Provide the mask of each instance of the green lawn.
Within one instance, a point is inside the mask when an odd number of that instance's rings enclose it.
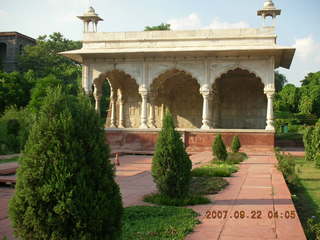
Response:
[[[2,163],[15,162],[19,160],[19,157],[12,157],[14,158],[4,159],[0,159],[0,165]]]
[[[291,188],[291,193],[294,194],[293,199],[301,221],[305,230],[306,234],[309,235],[308,239],[316,239],[308,233],[309,229],[307,225],[307,220],[314,217],[316,223],[320,223],[320,169],[314,168],[314,162],[310,162],[306,161],[302,158],[295,157],[296,163],[297,174],[298,174],[300,180],[301,186],[297,187]]]
[[[143,206],[136,206],[132,207],[128,207],[124,209],[123,224],[122,232],[123,230],[122,240],[150,240],[148,239],[160,240],[164,239],[171,240],[180,240],[184,239],[186,235],[192,231],[196,224],[198,224],[197,215],[193,210],[185,208],[161,206],[157,207]]]

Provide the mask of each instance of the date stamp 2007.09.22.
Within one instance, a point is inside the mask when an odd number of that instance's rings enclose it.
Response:
[[[257,210],[248,211],[240,210],[229,211],[227,210],[209,210],[205,212],[205,218],[208,219],[224,219],[228,218],[233,219],[267,219],[265,218],[272,219],[294,219],[297,217],[296,212],[297,211],[291,210],[282,211],[272,210],[265,211]]]

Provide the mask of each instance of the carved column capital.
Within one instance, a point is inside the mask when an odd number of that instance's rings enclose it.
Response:
[[[264,90],[264,94],[269,98],[273,98],[275,94],[275,89],[271,88],[265,88]]]
[[[200,90],[200,94],[204,96],[205,97],[206,95],[206,97],[210,95],[211,93],[212,95],[212,90],[210,86],[207,84],[203,84],[205,85],[201,86]]]

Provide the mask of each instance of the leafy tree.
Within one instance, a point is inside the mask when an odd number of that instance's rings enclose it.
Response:
[[[320,85],[306,85],[301,87],[301,100],[299,104],[299,109],[301,113],[308,114],[314,114],[319,117],[320,117]]]
[[[188,195],[191,177],[191,172],[192,164],[190,159],[188,155],[185,150],[185,148],[179,134],[175,129],[173,119],[171,114],[167,113],[163,121],[163,126],[157,140],[156,148],[152,163],[152,175],[160,193],[166,196],[173,198],[182,198]]]
[[[63,86],[63,90],[66,94],[77,95],[79,88],[78,84],[77,83],[77,72],[73,70],[75,69],[70,68],[69,71],[65,71],[64,73],[60,73],[59,75],[67,74],[67,77],[62,77],[60,78],[53,74],[49,74],[49,75],[43,78],[38,79],[38,80],[34,88],[32,89],[31,94],[31,98],[28,106],[31,110],[35,112],[39,111],[40,108],[43,102],[43,100],[46,96],[48,91],[47,90],[54,87],[57,87],[58,85]],[[73,80],[68,80],[68,79],[72,79]]]
[[[301,83],[302,86],[313,85],[320,85],[320,71],[314,73],[310,73],[304,78],[305,79],[301,81],[302,85]]]
[[[76,68],[80,77],[81,71],[81,66],[73,61],[63,56],[58,54],[60,52],[77,49],[81,48],[81,43],[77,41],[68,40],[60,33],[56,32],[48,36],[47,35],[39,36],[37,40],[37,44],[33,46],[26,46],[24,49],[24,53],[19,58],[19,62],[18,64],[20,71],[25,72],[31,69],[35,72],[37,78],[42,78],[52,74],[59,76],[59,72],[63,72],[70,67]]]
[[[239,152],[240,148],[241,148],[241,144],[238,136],[234,136],[232,142],[231,149],[232,147],[232,152],[234,153]]]
[[[14,72],[8,73],[0,71],[0,116],[4,111],[5,109],[11,106],[23,107],[27,105],[30,98],[30,90],[34,83],[34,75],[32,71],[29,71],[24,74],[18,72]]]
[[[277,92],[281,91],[285,84],[288,82],[285,75],[282,74],[277,71],[275,71],[275,86],[276,92]]]
[[[292,84],[286,84],[280,92],[276,94],[275,103],[275,110],[278,111],[287,111],[295,113],[298,112],[299,107],[300,95],[299,88],[296,87]]]
[[[170,24],[162,23],[160,25],[154,26],[146,26],[144,30],[145,31],[159,31],[170,30]]]
[[[87,97],[66,95],[59,88],[50,92],[45,99],[35,123],[32,128],[20,162],[16,187],[16,191],[9,205],[10,217],[17,237],[24,239],[46,239],[50,240],[63,239],[80,239],[84,240],[99,239],[119,239],[121,228],[122,204],[118,186],[114,180],[114,170],[109,158],[109,149],[105,142],[105,134],[99,123],[99,118]]]
[[[213,155],[217,157],[217,159],[221,161],[225,161],[226,160],[228,155],[227,154],[226,146],[225,145],[220,134],[218,134],[215,138],[214,142],[212,146]]]

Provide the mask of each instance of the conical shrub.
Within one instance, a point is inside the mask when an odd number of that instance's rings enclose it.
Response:
[[[171,113],[167,113],[164,118],[162,130],[159,134],[157,141],[155,152],[152,163],[152,175],[157,187],[158,191],[162,194],[172,198],[182,198],[188,195],[191,177],[191,173],[192,163],[186,151],[180,135],[175,129],[175,128]]]
[[[232,142],[231,148],[233,153],[235,153],[239,152],[240,148],[241,148],[241,144],[238,136],[234,136]]]
[[[218,134],[215,138],[214,142],[212,146],[213,155],[219,160],[221,161],[225,161],[228,155],[226,149],[226,147],[224,143],[220,134]]]
[[[122,203],[118,185],[114,182],[114,170],[109,158],[109,148],[105,143],[104,132],[99,123],[99,119],[87,97],[83,96],[76,97],[64,95],[59,88],[51,91],[45,99],[35,123],[32,128],[21,159],[17,178],[16,191],[9,205],[10,216],[16,235],[19,239],[35,240],[42,239],[51,240],[74,239],[90,240],[111,239],[118,239],[121,232]]]

